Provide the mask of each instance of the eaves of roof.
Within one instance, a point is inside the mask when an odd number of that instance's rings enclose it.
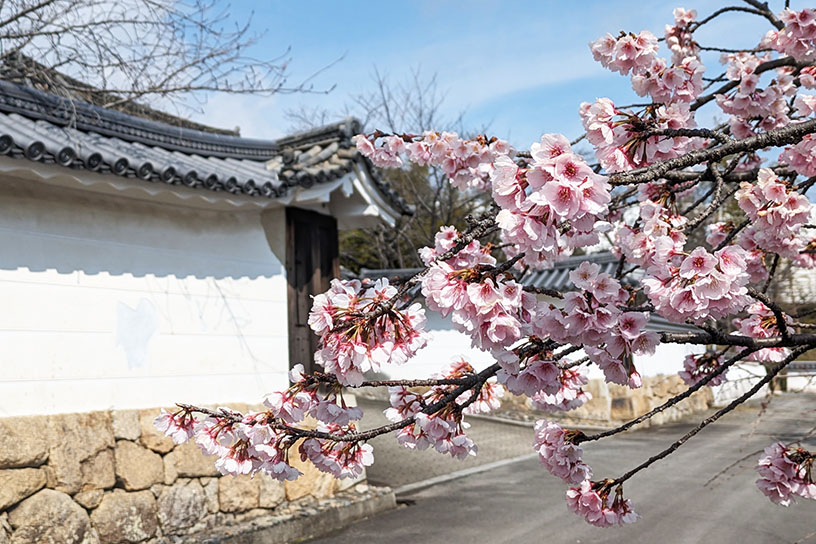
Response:
[[[177,127],[64,98],[6,81],[0,81],[0,154],[18,158],[136,179],[273,199],[285,196],[291,187],[308,187],[338,179],[351,173],[355,167],[366,169],[377,190],[398,215],[411,214],[411,208],[373,173],[370,165],[354,148],[350,138],[361,128],[356,120],[350,119],[277,140],[268,141],[216,134]]]

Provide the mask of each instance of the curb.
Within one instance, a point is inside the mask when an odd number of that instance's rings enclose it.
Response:
[[[484,472],[515,463],[539,457],[535,452],[511,458],[493,462],[446,474],[402,486],[394,490],[395,495],[400,496],[422,490],[432,486]]]
[[[290,516],[243,528],[236,527],[232,535],[228,532],[207,538],[199,538],[189,541],[204,544],[286,544],[305,541],[330,534],[364,518],[390,510],[397,507],[394,491],[386,488],[387,491],[356,501],[350,501],[338,506],[329,507],[308,515]]]
[[[525,421],[512,419],[499,416],[486,415],[482,414],[470,414],[466,417],[473,419],[518,426],[529,428],[534,428],[534,422],[530,421]],[[613,429],[614,426],[591,425],[577,424],[564,424],[570,428],[593,431],[603,431]],[[552,420],[560,424],[557,420]]]

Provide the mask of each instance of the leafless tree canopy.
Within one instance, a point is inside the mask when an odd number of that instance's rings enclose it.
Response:
[[[135,101],[160,99],[164,104],[189,105],[189,99],[210,92],[265,94],[313,90],[308,80],[291,85],[287,77],[289,49],[281,50],[274,59],[258,59],[249,55],[248,50],[262,36],[251,30],[251,17],[241,24],[232,22],[229,6],[221,7],[213,0],[0,0],[0,77],[73,98],[89,99],[101,106],[120,109]]]

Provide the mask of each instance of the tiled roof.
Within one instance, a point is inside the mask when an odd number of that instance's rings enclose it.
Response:
[[[351,137],[360,130],[359,122],[351,119],[277,140],[258,140],[181,128],[70,100],[6,81],[0,81],[0,154],[18,158],[143,180],[265,198],[284,197],[293,186],[307,187],[337,179],[352,171],[355,164],[370,171],[367,161],[359,155],[351,142]],[[378,189],[389,203],[401,214],[411,213],[411,209],[386,185],[371,175]]]
[[[599,265],[601,273],[607,273],[614,277],[617,270],[619,259],[609,252],[601,252],[592,254],[571,256],[555,264],[553,268],[546,270],[528,272],[522,279],[522,283],[526,286],[561,291],[567,291],[572,289],[573,285],[569,278],[569,272],[575,269],[585,260]],[[422,270],[418,268],[390,269],[371,269],[363,268],[358,277],[375,279],[383,277],[398,281],[404,281]]]

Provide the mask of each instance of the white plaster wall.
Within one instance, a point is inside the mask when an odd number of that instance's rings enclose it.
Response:
[[[37,184],[0,180],[0,416],[151,407],[181,402],[212,403],[241,400],[257,402],[263,394],[285,385],[288,365],[286,287],[283,264],[285,222],[283,211],[256,212],[208,211],[88,194]]]

